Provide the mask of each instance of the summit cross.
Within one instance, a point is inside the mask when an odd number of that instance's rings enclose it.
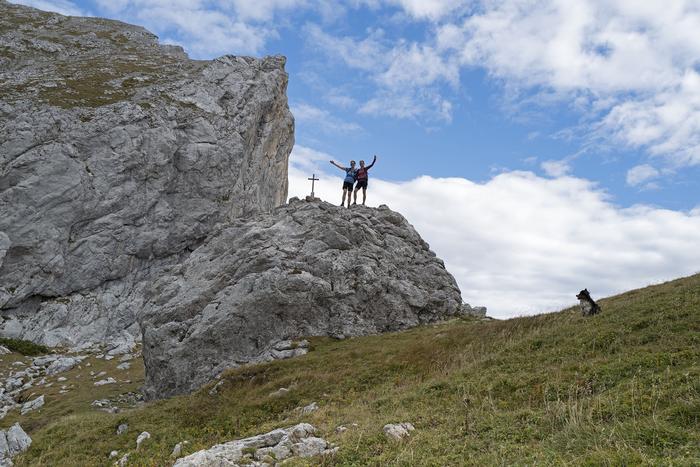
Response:
[[[314,189],[315,185],[315,181],[319,181],[321,179],[316,178],[314,173],[313,173],[311,178],[308,178],[308,180],[312,181],[312,185],[311,198],[314,198],[315,196]]]

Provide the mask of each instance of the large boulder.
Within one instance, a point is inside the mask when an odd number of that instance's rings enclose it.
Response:
[[[145,392],[149,398],[165,397],[190,391],[202,385],[226,368],[287,356],[278,344],[306,336],[331,336],[339,338],[399,330],[461,314],[464,310],[458,285],[428,245],[401,215],[384,206],[377,209],[358,206],[348,209],[318,201],[293,201],[269,213],[235,220],[219,229],[179,265],[173,267],[155,282],[150,293],[149,311],[141,316],[146,373]]]
[[[159,44],[157,37],[140,27],[103,19],[66,17],[0,1],[0,249],[0,334],[31,340],[50,345],[118,341],[128,343],[141,336],[134,319],[143,306],[144,288],[163,270],[180,262],[203,241],[214,225],[240,215],[269,210],[286,201],[288,156],[293,145],[293,121],[286,99],[285,57],[255,58],[227,56],[211,61],[190,60],[180,47]]]

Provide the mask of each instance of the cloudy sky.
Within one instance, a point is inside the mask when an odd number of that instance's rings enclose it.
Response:
[[[327,0],[27,0],[19,2],[67,14],[102,16],[144,25],[166,42],[182,45],[193,58],[212,58],[225,54],[282,54],[288,57],[289,101],[298,126],[290,171],[290,196],[309,193],[307,178],[312,172],[321,178],[316,191],[325,200],[340,203],[341,173],[327,162],[380,158],[371,175],[368,204],[385,204],[403,213],[431,245],[457,279],[467,303],[488,306],[491,317],[504,317],[555,310],[575,302],[574,294],[586,286],[597,298],[700,271],[700,3],[695,0],[368,0],[334,2]]]

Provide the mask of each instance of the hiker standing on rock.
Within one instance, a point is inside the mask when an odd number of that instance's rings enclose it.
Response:
[[[347,193],[347,206],[349,209],[351,202],[351,197],[354,183],[356,178],[357,170],[355,167],[355,161],[353,160],[350,161],[350,168],[344,167],[331,160],[330,163],[340,169],[346,172],[346,176],[343,183],[343,191],[342,200],[340,206],[344,205]]]
[[[357,170],[356,175],[357,184],[356,184],[354,192],[354,200],[353,204],[357,204],[357,194],[361,187],[363,191],[363,198],[362,205],[365,205],[366,197],[366,193],[368,182],[368,170],[376,163],[377,157],[375,154],[373,160],[369,166],[365,167],[365,163],[364,160],[360,160],[360,168]]]

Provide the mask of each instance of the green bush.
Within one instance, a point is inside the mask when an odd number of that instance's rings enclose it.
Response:
[[[50,350],[45,346],[24,340],[7,338],[0,338],[0,345],[7,347],[10,350],[14,352],[20,353],[26,356],[34,356],[49,353]]]

